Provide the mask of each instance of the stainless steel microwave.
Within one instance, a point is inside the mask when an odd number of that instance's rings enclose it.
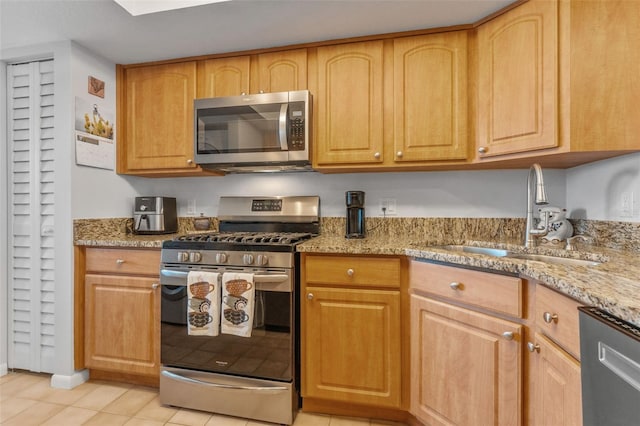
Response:
[[[311,117],[311,94],[306,90],[214,98],[200,99],[194,100],[195,136],[195,162],[203,167],[232,172],[237,171],[278,171],[311,170],[310,153]]]

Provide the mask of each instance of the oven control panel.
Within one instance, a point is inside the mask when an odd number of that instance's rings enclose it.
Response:
[[[230,266],[251,266],[288,268],[293,267],[294,257],[293,253],[287,252],[258,252],[236,251],[222,251],[204,250],[166,249],[162,251],[162,262],[167,263],[190,264],[208,265],[213,266],[219,265]]]

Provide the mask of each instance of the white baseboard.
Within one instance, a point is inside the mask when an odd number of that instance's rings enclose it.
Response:
[[[67,375],[53,374],[51,378],[51,387],[55,388],[68,389],[72,389],[77,386],[89,380],[89,370],[83,370],[77,371],[71,375]]]
[[[1,365],[0,363],[0,376],[4,376],[4,375],[8,374],[8,367],[6,363],[2,363]]]

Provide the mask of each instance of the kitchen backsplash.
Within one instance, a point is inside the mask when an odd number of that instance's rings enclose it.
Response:
[[[368,236],[406,235],[413,241],[422,239],[428,241],[468,240],[521,244],[524,236],[525,218],[366,218],[366,232]],[[640,252],[640,223],[586,220],[582,219],[569,219],[574,228],[574,233],[588,236],[591,240],[590,245],[608,248]],[[115,239],[132,235],[133,218],[114,218],[112,219],[74,219],[74,240],[94,240]],[[321,233],[325,235],[343,236],[345,232],[345,217],[322,217],[321,222]],[[180,217],[178,221],[178,234],[196,232],[192,217]],[[218,229],[217,218],[211,217],[210,232]]]

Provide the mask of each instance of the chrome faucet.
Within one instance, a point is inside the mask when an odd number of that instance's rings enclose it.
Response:
[[[534,247],[536,243],[536,239],[548,234],[548,215],[541,216],[541,222],[538,226],[534,228],[533,211],[533,204],[540,205],[548,204],[547,198],[544,185],[542,170],[539,164],[535,163],[530,167],[527,183],[527,212],[526,221],[525,248]],[[535,179],[535,202],[533,199],[533,192],[532,183]]]

